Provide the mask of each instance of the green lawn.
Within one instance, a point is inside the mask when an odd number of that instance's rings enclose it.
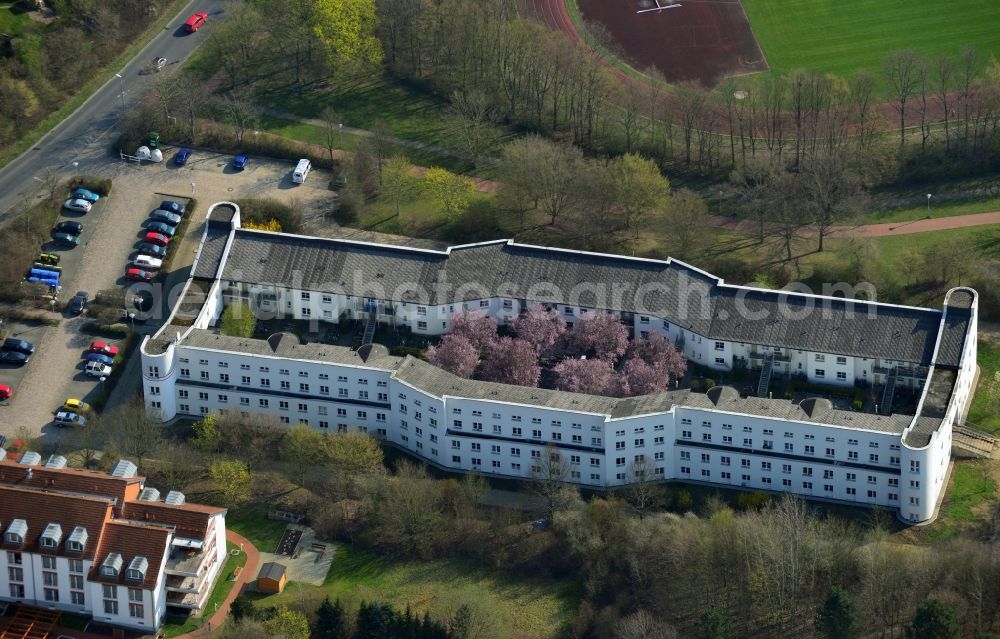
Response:
[[[19,35],[26,24],[31,20],[26,12],[15,12],[12,8],[15,3],[7,2],[2,2],[0,5],[0,33],[4,33],[10,35]]]
[[[335,559],[322,587],[290,582],[284,592],[257,600],[258,605],[266,606],[292,602],[321,590],[333,598],[339,598],[352,609],[362,600],[376,600],[390,603],[402,609],[408,605],[417,612],[429,611],[434,618],[446,619],[462,604],[470,605],[490,632],[482,639],[546,639],[559,636],[578,605],[579,593],[572,584],[535,580],[505,581],[478,567],[463,562],[442,560],[427,562],[390,562],[372,554],[338,544]]]
[[[267,519],[267,510],[263,508],[247,507],[229,511],[226,518],[226,524],[228,528],[247,538],[261,552],[272,552],[276,549],[281,536],[287,525],[285,522]]]
[[[974,462],[968,461],[955,463],[951,482],[949,486],[937,520],[920,533],[929,541],[942,541],[956,536],[964,529],[986,525],[994,507],[984,507],[988,501],[991,505],[997,501],[997,485],[990,475],[989,462]]]
[[[925,54],[958,53],[966,44],[978,47],[985,61],[1000,50],[1000,3],[981,0],[953,0],[945,4],[907,0],[743,0],[743,5],[772,71],[783,74],[801,68],[846,76],[861,68],[877,69],[885,55],[895,50],[914,48]]]
[[[190,617],[178,617],[174,618],[168,617],[162,629],[166,637],[173,637],[190,632],[201,626],[205,618],[211,616],[229,593],[233,585],[232,581],[234,570],[245,565],[247,556],[244,552],[235,556],[228,555],[217,582],[204,607],[205,617],[198,618]],[[238,548],[236,544],[227,543],[227,552]]]
[[[989,390],[991,385],[996,384],[995,377],[1000,371],[1000,345],[980,339],[977,345],[978,355],[977,359],[981,370],[979,386],[967,418],[968,423],[981,430],[991,433],[1000,433],[1000,415],[990,407]]]

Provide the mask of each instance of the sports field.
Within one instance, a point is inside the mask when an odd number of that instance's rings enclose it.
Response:
[[[922,2],[915,0],[741,0],[752,28],[772,72],[783,74],[796,69],[809,69],[846,76],[861,68],[877,70],[885,55],[895,50],[913,48],[927,55],[958,52],[967,44],[980,49],[983,60],[989,60],[991,54],[1000,57],[1000,0],[950,0],[946,2]]]

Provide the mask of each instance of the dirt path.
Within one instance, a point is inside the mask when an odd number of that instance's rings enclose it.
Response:
[[[840,226],[831,228],[828,232],[828,237],[846,236],[865,237],[882,237],[906,235],[935,231],[996,224],[1000,224],[1000,212],[973,214],[906,221],[850,226]],[[708,216],[707,223],[713,227],[747,233],[757,233],[758,225],[752,220],[733,220],[717,216]],[[815,229],[803,229],[797,235],[801,237],[813,237],[817,235]]]

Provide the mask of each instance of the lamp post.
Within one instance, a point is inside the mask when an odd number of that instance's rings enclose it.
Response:
[[[927,209],[929,213],[929,208],[932,196],[932,194],[928,193],[927,195],[926,193],[927,203]]]
[[[134,334],[134,320],[135,314],[134,312],[130,312],[129,311],[128,316],[130,320],[131,328],[131,329]]]
[[[126,108],[125,97],[125,88],[123,75],[119,73],[114,74],[120,81],[120,92],[122,107],[122,121],[125,117]]]
[[[102,397],[104,396],[105,392],[105,382],[107,378],[107,377],[102,375],[99,379],[101,386],[101,393]]]

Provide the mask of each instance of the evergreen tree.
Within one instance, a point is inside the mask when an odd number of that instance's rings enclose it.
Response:
[[[244,618],[255,618],[255,611],[251,602],[245,595],[241,594],[236,597],[233,601],[230,608],[230,614],[234,620],[238,621]]]
[[[343,639],[344,614],[343,607],[339,599],[332,603],[327,595],[317,610],[317,619],[316,626],[312,634],[313,639]]]
[[[929,599],[919,606],[907,633],[908,639],[960,639],[961,631],[955,611],[951,606],[937,599]]]
[[[838,587],[831,587],[819,612],[816,621],[816,629],[824,639],[857,639],[860,634],[858,620],[853,601],[845,590]]]
[[[732,639],[733,635],[732,624],[729,616],[726,612],[710,606],[699,618],[697,635],[698,639]]]

